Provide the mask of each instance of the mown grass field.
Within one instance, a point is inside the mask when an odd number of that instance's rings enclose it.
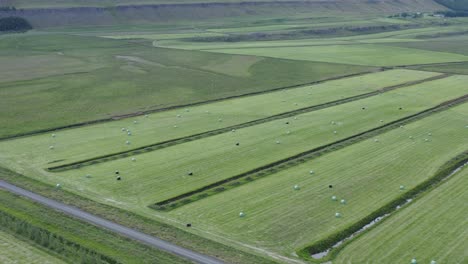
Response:
[[[8,140],[0,143],[3,148],[13,150],[7,155],[14,160],[28,152],[31,158],[27,163],[42,168],[61,165],[112,153],[129,150],[147,145],[230,126],[282,113],[378,90],[382,88],[433,77],[438,73],[411,71],[413,70],[392,70],[353,77],[307,86],[252,96],[238,98],[202,105],[149,114],[149,117],[141,116],[72,129],[61,130],[15,140]],[[121,131],[122,127],[130,130],[131,136],[125,131]],[[54,139],[51,134],[57,134]],[[126,144],[127,139],[131,144]],[[51,145],[54,149],[50,150]]]
[[[409,262],[414,258],[420,263],[430,263],[433,259],[439,263],[465,263],[467,259],[466,252],[466,246],[468,238],[466,230],[468,223],[468,218],[466,207],[467,194],[466,189],[468,182],[468,171],[466,168],[453,176],[443,184],[428,194],[402,210],[396,213],[376,228],[363,235],[348,245],[343,251],[339,253],[334,263],[364,263],[378,259],[380,263],[402,263]]]
[[[371,139],[351,146],[251,183],[209,198],[185,206],[168,213],[183,222],[190,221],[203,230],[212,234],[228,237],[242,243],[292,256],[294,251],[343,229],[432,176],[440,166],[453,157],[466,150],[468,144],[465,125],[468,107],[464,104],[381,135],[378,143]],[[335,218],[335,212],[342,213],[342,218]],[[339,204],[341,199],[346,199],[346,205]],[[243,212],[247,215],[240,219],[239,212]],[[299,185],[301,190],[294,190],[294,185]],[[402,192],[398,187],[402,185],[406,187]],[[331,196],[337,196],[338,201],[333,201]],[[316,174],[310,175],[309,170],[314,170]],[[426,143],[424,138],[430,138]]]
[[[130,207],[137,206],[145,207],[155,202],[172,197],[219,180],[224,179],[271,162],[353,135],[429,108],[448,100],[467,94],[464,84],[467,79],[463,76],[453,76],[447,78],[399,89],[361,100],[313,112],[298,115],[297,120],[293,118],[278,120],[218,135],[135,156],[136,161],[131,161],[130,157],[73,170],[57,173],[48,173],[43,170],[43,164],[36,164],[31,161],[42,154],[26,154],[22,151],[15,155],[7,154],[15,149],[15,143],[6,148],[1,160],[2,165],[53,184],[61,183],[65,189],[96,199],[102,202]],[[124,181],[116,181],[114,171],[119,170]],[[444,93],[440,93],[440,86],[445,86]],[[187,172],[193,172],[194,176],[188,176]],[[90,179],[84,176],[91,174]],[[118,133],[122,133],[117,126]],[[334,126],[331,121],[337,122]],[[49,140],[53,140],[49,135]]]
[[[58,34],[41,34],[21,36],[4,36],[0,42],[0,58],[10,60],[10,64],[2,64],[0,68],[5,69],[0,75],[16,81],[0,82],[0,122],[9,125],[1,129],[0,136],[14,135],[52,127],[62,126],[141,111],[197,102],[311,82],[369,70],[367,67],[326,64],[315,62],[299,62],[288,60],[280,60],[250,56],[223,55],[208,53],[156,48],[137,42]],[[41,65],[48,65],[37,71],[37,62],[40,57]],[[29,61],[36,63],[24,64]]]
[[[47,253],[36,248],[28,243],[17,238],[12,235],[2,231],[0,231],[0,262],[4,264],[62,264],[67,263],[62,260],[50,255]]]
[[[0,138],[47,129],[45,133],[0,140],[0,178],[34,191],[196,251],[220,258],[228,263],[316,262],[307,255],[311,245],[339,234],[354,226],[433,177],[446,162],[468,149],[467,127],[468,103],[429,113],[399,128],[397,124],[384,128],[369,138],[337,142],[431,108],[447,101],[467,95],[468,63],[466,18],[388,18],[397,13],[439,10],[445,9],[431,0],[369,2],[362,0],[345,1],[336,6],[333,0],[314,3],[243,3],[237,0],[179,1],[153,0],[131,1],[60,0],[31,1],[16,0],[7,2],[19,8],[60,8],[41,22],[39,12],[28,10],[36,29],[28,33],[0,35],[0,60],[9,63],[0,63]],[[433,259],[446,263],[465,263],[466,212],[463,205],[466,168],[453,178],[420,196],[412,203],[322,260],[340,263],[409,263],[414,256],[421,264]],[[124,263],[185,263],[174,256],[154,250],[52,211],[0,190],[0,213],[8,213]],[[80,168],[51,171],[47,168],[126,151],[184,137],[174,145],[115,157],[110,161],[101,159]],[[180,197],[172,210],[157,210],[156,203],[214,184],[227,189],[205,197],[199,189],[193,196]],[[271,170],[260,170],[261,177],[246,177],[226,183],[220,181],[263,167],[268,165]],[[21,253],[13,238],[7,246],[6,262]],[[120,8],[128,4],[171,4],[156,11],[151,7]],[[269,36],[279,40],[241,41],[234,36]],[[328,144],[334,144],[316,155],[293,157]],[[97,120],[102,122],[64,129],[53,128]],[[264,121],[230,131],[230,127],[260,119]],[[71,10],[64,12],[63,7],[103,7]],[[298,112],[285,118],[272,118],[291,111]],[[23,247],[26,257],[38,252]],[[195,135],[225,128],[227,132]],[[0,251],[6,235],[0,231]],[[332,102],[362,95],[348,102]],[[325,104],[322,108],[299,110]],[[234,38],[222,42],[220,36]],[[292,160],[277,166],[274,162]],[[117,180],[116,169],[123,179]],[[384,88],[399,86],[389,91]]]

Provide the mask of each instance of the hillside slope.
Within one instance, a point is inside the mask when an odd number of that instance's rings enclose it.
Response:
[[[468,0],[437,0],[435,1],[442,5],[443,5],[451,9],[456,10],[468,11]]]
[[[150,23],[169,23],[177,21],[203,21],[233,17],[237,18],[259,16],[278,17],[301,16],[334,16],[346,14],[367,15],[392,14],[402,12],[416,12],[440,10],[447,9],[432,0],[343,0],[275,1],[264,1],[266,0],[244,2],[231,0],[221,0],[217,2],[210,0],[198,4],[196,0],[180,1],[168,3],[168,0],[145,0],[132,2],[119,0],[110,6],[101,6],[97,0],[79,1],[74,1],[75,6],[62,0],[55,0],[34,1],[34,5],[26,4],[31,1],[17,0],[19,1],[6,1],[3,5],[15,6],[18,10],[0,11],[0,17],[11,16],[18,16],[26,18],[36,27],[41,27],[97,25],[127,24]]]

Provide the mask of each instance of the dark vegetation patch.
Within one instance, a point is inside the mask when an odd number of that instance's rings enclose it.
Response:
[[[5,18],[0,18],[0,32],[25,32],[31,29],[32,29],[32,27],[30,23],[25,19],[20,17],[3,17]]]
[[[199,37],[189,38],[185,41],[198,42],[230,42],[253,41],[287,40],[288,39],[315,38],[328,37],[347,36],[369,34],[407,29],[420,27],[420,25],[414,24],[403,24],[401,25],[390,25],[368,26],[346,26],[317,29],[307,29],[279,32],[258,32],[246,34],[233,34],[222,36]]]

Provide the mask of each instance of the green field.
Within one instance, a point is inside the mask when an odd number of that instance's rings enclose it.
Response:
[[[62,264],[66,262],[48,254],[13,236],[0,230],[0,263],[7,264]]]
[[[298,109],[378,90],[387,87],[436,76],[439,74],[406,70],[392,70],[332,81],[310,86],[301,87],[258,95],[239,98],[187,108],[178,109],[150,114],[148,117],[142,116],[87,126],[82,128],[62,130],[15,140],[9,140],[0,143],[4,148],[14,150],[5,159],[16,159],[28,151],[31,158],[28,162],[42,168],[61,165],[117,152],[129,150],[143,146],[243,123]],[[132,135],[128,136],[126,131],[120,129],[127,128],[131,131]],[[126,140],[130,141],[130,145],[126,145]],[[57,134],[54,139],[52,133]],[[53,151],[48,148],[54,146]]]
[[[0,131],[0,137],[54,127],[62,126],[136,112],[192,103],[306,83],[369,70],[367,67],[326,64],[318,62],[300,62],[249,56],[223,55],[203,52],[195,52],[151,47],[149,43],[131,42],[93,37],[75,36],[59,34],[42,34],[17,37],[13,36],[4,36],[0,42],[0,57],[10,60],[11,64],[1,64],[0,76],[17,80],[9,82],[0,82],[0,122],[10,125]],[[37,69],[38,59],[47,66]]]
[[[27,19],[34,28],[26,33],[0,32],[0,179],[18,186],[185,248],[232,264],[311,263],[410,263],[413,257],[419,263],[465,263],[467,238],[466,185],[467,167],[447,179],[443,178],[468,159],[468,17],[439,17],[434,11],[446,11],[449,0],[307,0],[303,1],[269,0],[101,0],[0,0],[0,17],[16,15]],[[0,263],[186,263],[186,260],[70,217],[0,189]],[[334,248],[330,248],[380,216],[388,217]],[[329,252],[319,260],[314,253]]]
[[[431,177],[441,165],[468,148],[465,124],[468,111],[468,104],[454,108],[381,135],[378,143],[371,139],[270,176],[224,193],[184,206],[168,214],[182,221],[191,221],[210,234],[225,236],[245,244],[293,256],[292,252],[341,230]],[[301,186],[299,192],[292,189],[295,184]],[[347,205],[340,204],[339,199],[346,199]],[[339,198],[337,202],[330,199],[334,194]],[[339,211],[343,216],[337,219],[334,215]],[[406,187],[405,191],[399,191],[400,184]],[[243,218],[238,217],[241,211],[247,215]],[[314,176],[309,174],[309,170],[315,170]],[[423,140],[430,137],[428,143]],[[327,188],[332,183],[333,189]],[[427,136],[430,131],[433,136]],[[413,140],[408,137],[413,136]]]
[[[468,183],[468,170],[465,168],[439,187],[401,211],[396,213],[379,226],[360,237],[348,245],[338,256],[334,263],[362,263],[378,259],[380,263],[409,263],[413,257],[420,263],[430,263],[433,259],[440,263],[465,263],[467,259],[466,245],[468,241],[468,236],[466,230],[468,223],[468,215],[466,209],[467,192],[466,187]]]
[[[61,183],[66,189],[106,203],[121,205],[126,207],[145,206],[183,193],[208,184],[310,149],[353,135],[429,108],[448,100],[464,95],[468,91],[464,88],[465,76],[454,76],[409,87],[402,88],[365,99],[313,112],[298,115],[296,120],[292,118],[278,120],[199,140],[135,156],[136,162],[131,162],[130,157],[73,170],[57,173],[44,172],[41,161],[42,151],[26,154],[18,148],[19,144],[8,144],[13,141],[3,142],[2,165],[51,183]],[[114,180],[114,170],[119,170],[125,180],[120,182]],[[447,87],[442,94],[439,90],[440,86]],[[193,177],[186,175],[191,171],[195,173]],[[112,147],[116,142],[109,142],[108,146]],[[157,187],[157,192],[148,191]],[[78,153],[80,149],[70,148]],[[336,125],[332,125],[331,121],[336,121]],[[117,133],[123,133],[116,127]],[[85,178],[88,173],[92,178]],[[235,146],[238,141],[241,146]],[[363,111],[361,107],[368,107]],[[282,144],[275,144],[278,140]],[[285,125],[288,120],[291,124]],[[48,140],[54,140],[51,136]]]
[[[280,48],[271,48],[221,49],[212,50],[212,51],[225,53],[262,56],[288,59],[317,61],[328,62],[338,62],[359,65],[386,66],[409,65],[448,62],[468,61],[468,56],[441,52],[433,52],[421,50],[380,45],[363,44],[357,45],[331,45],[315,47],[296,47],[292,49],[288,47]]]

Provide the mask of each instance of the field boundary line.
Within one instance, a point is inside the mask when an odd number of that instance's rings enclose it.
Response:
[[[348,227],[325,238],[301,249],[297,251],[298,255],[302,258],[314,262],[318,261],[322,262],[334,259],[339,252],[356,238],[368,232],[386,220],[399,209],[403,209],[416,199],[418,199],[429,193],[445,181],[449,179],[460,170],[462,170],[468,163],[468,150],[465,151],[449,160],[440,167],[438,169],[432,177],[422,182],[412,189],[396,198]],[[315,259],[311,256],[315,254],[325,254],[324,257]],[[370,228],[365,227],[371,224]],[[382,219],[377,221],[375,219]]]
[[[284,90],[299,88],[306,86],[315,85],[330,81],[345,79],[384,71],[392,69],[384,69],[383,67],[367,66],[369,67],[373,67],[374,69],[346,75],[337,76],[321,80],[310,82],[287,86],[278,87],[262,91],[259,91],[248,93],[223,97],[197,102],[154,109],[144,110],[146,111],[140,111],[93,120],[81,122],[73,124],[38,130],[0,137],[0,141],[8,140],[35,135],[52,132],[81,127],[124,119],[132,117],[161,112],[202,105],[234,99],[269,93]]]
[[[294,116],[300,114],[311,112],[363,99],[400,88],[419,84],[445,78],[452,76],[449,74],[442,74],[423,79],[386,87],[374,91],[345,98],[317,105],[307,107],[251,121],[214,130],[212,130],[184,137],[156,143],[124,151],[91,158],[57,166],[48,167],[47,170],[53,172],[65,171],[72,169],[77,169],[82,167],[128,157],[132,155],[136,155],[153,151],[180,144],[228,132],[234,130],[248,127],[276,120]]]
[[[183,194],[149,205],[150,208],[160,211],[170,211],[186,204],[191,203],[239,186],[292,167],[311,160],[326,154],[365,140],[388,131],[398,128],[402,125],[410,123],[431,115],[445,110],[468,101],[468,93],[466,95],[444,102],[436,106],[406,117],[393,121],[389,123],[348,137],[283,159],[277,161],[222,180],[213,183]]]

